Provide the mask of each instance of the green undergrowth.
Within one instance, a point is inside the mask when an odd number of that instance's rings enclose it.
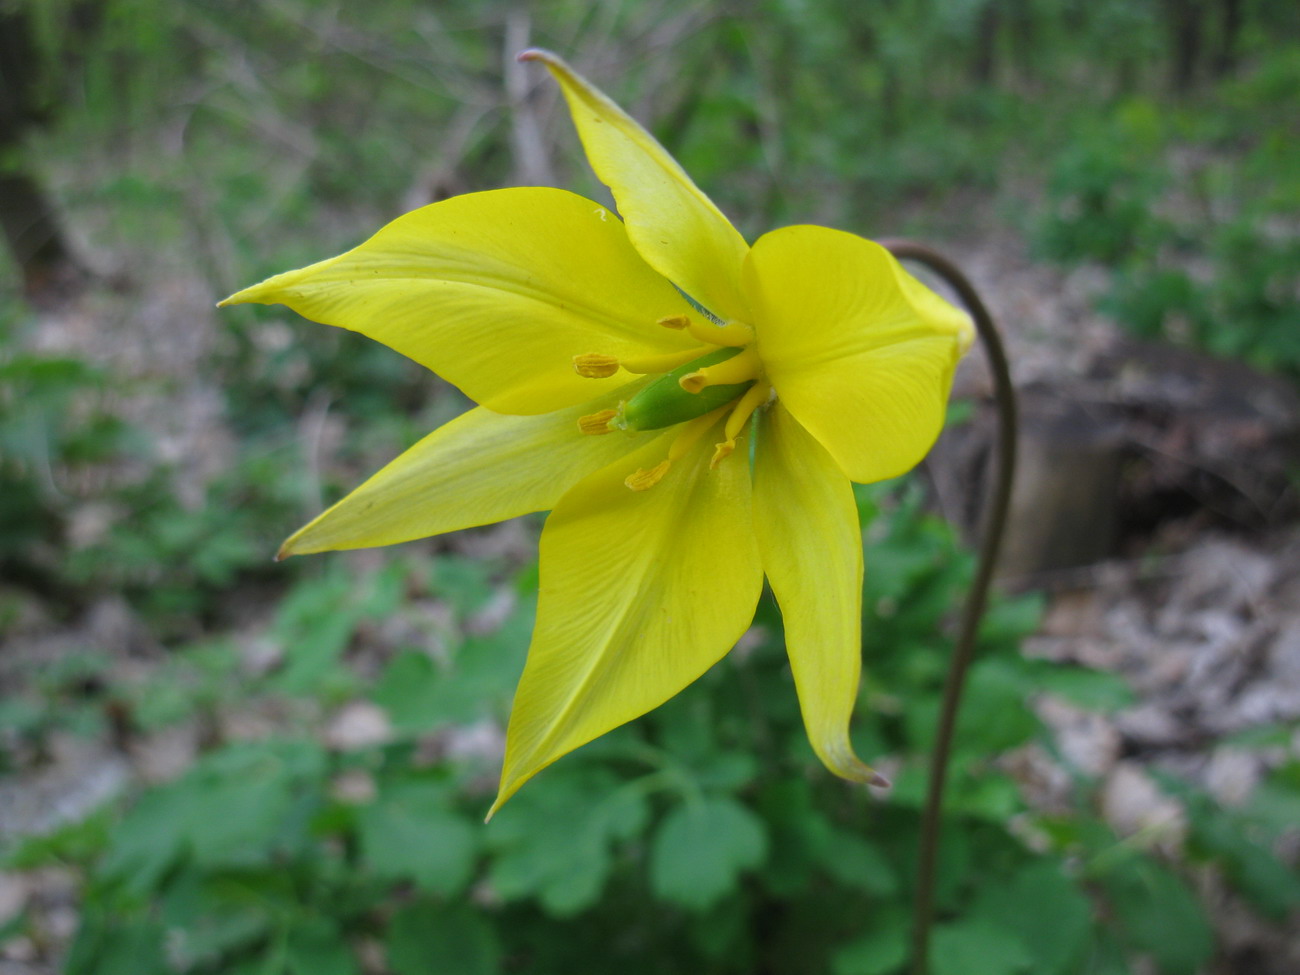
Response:
[[[1093,262],[1111,271],[1098,306],[1141,338],[1175,342],[1300,379],[1300,199],[1300,175],[1288,148],[1298,135],[1291,94],[1300,80],[1300,47],[1293,44],[1272,49],[1249,73],[1216,86],[1214,109],[1200,99],[1183,105],[1136,94],[1117,102],[1108,113],[1087,120],[1076,142],[1062,152],[1050,168],[1046,204],[1032,227],[1039,253],[1068,266]]]
[[[527,785],[487,826],[480,821],[493,795],[501,724],[522,663],[534,606],[535,568],[408,551],[357,577],[337,561],[317,566],[295,584],[260,638],[274,663],[251,673],[247,654],[220,640],[184,647],[144,680],[104,684],[86,710],[111,697],[141,735],[193,722],[220,728],[222,715],[272,708],[282,716],[277,731],[250,741],[214,738],[185,773],[9,851],[7,869],[70,868],[81,878],[82,921],[66,963],[68,975],[195,973],[359,973],[376,952],[391,973],[747,973],[761,971],[880,975],[903,971],[927,755],[949,650],[948,611],[971,578],[971,558],[907,490],[861,492],[868,547],[863,683],[854,734],[856,746],[896,781],[886,796],[836,780],[815,761],[804,737],[775,607],[765,598],[746,644],[672,702],[556,763]],[[1177,781],[1167,785],[1191,810],[1187,863],[1170,863],[1138,837],[1120,838],[1092,812],[1096,784],[1055,756],[1072,780],[1067,808],[1035,809],[1026,800],[1016,756],[1053,749],[1032,706],[1043,693],[1106,712],[1132,701],[1118,677],[1022,657],[1018,643],[1038,623],[1038,599],[999,600],[983,625],[958,735],[940,865],[934,963],[937,975],[1075,975],[1129,972],[1142,955],[1167,975],[1198,973],[1215,952],[1214,931],[1191,878],[1206,870],[1223,876],[1263,915],[1281,920],[1300,905],[1300,882],[1270,851],[1300,797],[1295,763],[1281,767],[1252,806],[1229,812]],[[382,708],[390,728],[381,742],[340,743],[318,733],[329,714],[362,701]]]
[[[903,970],[928,749],[950,649],[952,609],[970,578],[971,557],[905,486],[862,492],[868,548],[863,682],[854,739],[896,784],[884,797],[830,778],[806,745],[775,608],[765,599],[751,640],[675,701],[549,767],[487,825],[505,716],[530,632],[536,566],[458,556],[455,540],[415,544],[380,560],[270,559],[285,534],[464,406],[461,398],[391,351],[271,308],[208,308],[236,288],[351,247],[412,202],[514,182],[512,105],[500,80],[509,1],[346,5],[327,0],[285,0],[241,17],[217,0],[111,0],[93,28],[73,24],[84,3],[23,1],[40,29],[46,121],[0,163],[39,176],[97,271],[123,272],[126,290],[91,303],[101,331],[140,346],[134,361],[94,362],[80,349],[50,352],[38,317],[0,277],[0,643],[20,647],[66,625],[71,649],[31,672],[3,659],[0,776],[30,775],[66,736],[132,745],[183,730],[202,746],[185,771],[2,852],[7,871],[70,870],[82,918],[64,968],[70,975],[580,972],[889,975]],[[982,212],[1016,212],[1045,258],[1110,269],[1104,307],[1134,330],[1296,373],[1295,51],[1272,41],[1295,24],[1282,5],[1248,4],[1237,69],[1169,93],[1167,5],[1022,3],[765,0],[747,17],[718,2],[681,8],[635,0],[616,5],[559,2],[535,7],[530,40],[564,52],[647,123],[751,239],[780,223],[820,222],[873,235],[904,232],[977,240]],[[1281,730],[1268,747],[1285,755],[1245,808],[1225,809],[1180,781],[1161,782],[1187,808],[1187,840],[1176,859],[1142,836],[1118,837],[1098,814],[1098,785],[1057,755],[1032,706],[1045,693],[1097,712],[1123,708],[1132,697],[1117,677],[1022,657],[1040,608],[1031,597],[998,602],[985,624],[959,731],[940,873],[935,975],[1194,975],[1216,955],[1211,913],[1196,892],[1218,876],[1258,915],[1281,925],[1297,911],[1296,875],[1272,850],[1300,818],[1300,765]],[[139,408],[167,412],[200,380],[219,390],[223,459],[198,485]],[[182,284],[202,294],[165,324],[208,328],[215,338],[205,359],[169,376],[131,322],[145,298]],[[557,184],[602,195],[544,88],[535,100]],[[380,709],[390,731],[369,744],[325,733],[333,716],[360,704]],[[1043,753],[1064,768],[1066,788],[1047,805],[1026,799],[1025,761]],[[117,604],[140,632],[109,648],[85,619]],[[50,945],[36,904],[0,926],[0,938]]]

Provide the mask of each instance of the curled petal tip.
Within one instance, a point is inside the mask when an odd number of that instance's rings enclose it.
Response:
[[[529,48],[519,52],[516,56],[516,61],[520,63],[534,61],[542,61],[544,62],[556,60],[556,56],[552,52],[539,48]]]
[[[892,782],[887,778],[872,769],[870,777],[866,780],[868,785],[886,789],[892,788]]]

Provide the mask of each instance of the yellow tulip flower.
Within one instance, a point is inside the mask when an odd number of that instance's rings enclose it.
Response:
[[[566,753],[670,699],[724,656],[750,625],[765,574],[783,613],[787,648],[809,740],[826,767],[846,779],[884,784],[852,751],[848,731],[860,675],[861,534],[851,484],[899,476],[919,462],[939,434],[955,365],[974,337],[969,318],[907,274],[885,248],[855,235],[812,225],[780,228],[749,244],[654,138],[607,97],[550,52],[530,50],[521,59],[542,62],[560,84],[590,163],[614,196],[620,214],[561,189],[515,188],[459,196],[403,215],[348,253],[243,289],[222,303],[282,303],[310,319],[360,332],[422,363],[480,404],[432,433],[286,541],[281,555],[390,544],[550,509],[540,541],[540,590],[536,625],[510,719],[497,808],[533,775]]]

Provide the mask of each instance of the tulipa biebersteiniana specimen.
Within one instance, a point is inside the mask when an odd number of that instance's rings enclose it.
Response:
[[[955,365],[974,337],[968,318],[906,273],[883,247],[854,235],[811,225],[770,231],[750,246],[651,135],[557,56],[533,49],[519,57],[544,63],[563,90],[591,166],[613,193],[620,215],[561,189],[518,188],[462,195],[402,216],[350,252],[242,290],[222,303],[283,303],[309,319],[358,331],[429,367],[480,405],[430,434],[285,542],[281,555],[390,544],[551,509],[540,541],[540,592],[536,626],[510,720],[496,810],[531,776],[564,754],[665,702],[723,657],[750,625],[765,573],[784,615],[787,648],[809,739],[827,768],[848,780],[885,783],[854,755],[847,733],[860,675],[861,534],[850,481],[871,482],[899,475],[916,465],[939,435]]]

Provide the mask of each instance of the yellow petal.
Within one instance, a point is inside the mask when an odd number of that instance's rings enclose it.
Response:
[[[618,218],[601,206],[560,189],[516,188],[455,197],[399,217],[362,245],[336,258],[277,276],[240,292],[222,303],[282,303],[313,320],[358,331],[403,353],[458,386],[474,401],[502,413],[540,413],[581,402],[628,381],[626,376],[594,381],[575,374],[573,356],[595,352],[631,357],[690,348],[692,338],[655,325],[661,316],[690,309],[675,289],[636,254]]]
[[[286,541],[280,557],[329,550],[386,545],[493,522],[553,507],[566,490],[585,476],[633,450],[656,435],[617,433],[601,437],[583,435],[578,420],[593,409],[610,408],[640,387],[640,381],[590,403],[543,415],[515,416],[497,414],[480,407],[461,415],[428,435]]]
[[[561,86],[593,171],[611,189],[633,244],[649,264],[721,318],[749,321],[749,310],[740,284],[741,266],[748,247],[740,234],[653,136],[558,56],[543,50],[527,50],[520,59],[542,61]]]
[[[798,226],[774,231],[757,240],[746,263],[745,280],[754,308],[758,350],[778,396],[798,421],[829,451],[845,474],[855,481],[870,482],[902,474],[921,460],[940,432],[955,365],[971,341],[974,331],[966,316],[911,277],[884,248],[860,237],[820,227]]]
[[[816,754],[833,773],[851,780],[884,784],[884,780],[855,756],[849,738],[849,723],[856,699],[861,667],[861,596],[863,569],[861,532],[851,484],[828,453],[779,403],[764,416],[755,455],[754,494],[755,524],[764,568],[783,615],[786,645],[808,736]]]
[[[590,476],[567,493],[553,511],[542,534],[538,619],[509,724],[504,768],[494,812],[530,777],[567,752],[663,703],[701,675],[732,647],[750,624],[763,582],[751,517],[748,465],[730,460],[709,471],[712,441],[706,436],[670,467],[661,481],[644,491],[630,491],[623,482],[633,470],[653,467],[663,459],[675,434],[669,433],[628,457]]]

